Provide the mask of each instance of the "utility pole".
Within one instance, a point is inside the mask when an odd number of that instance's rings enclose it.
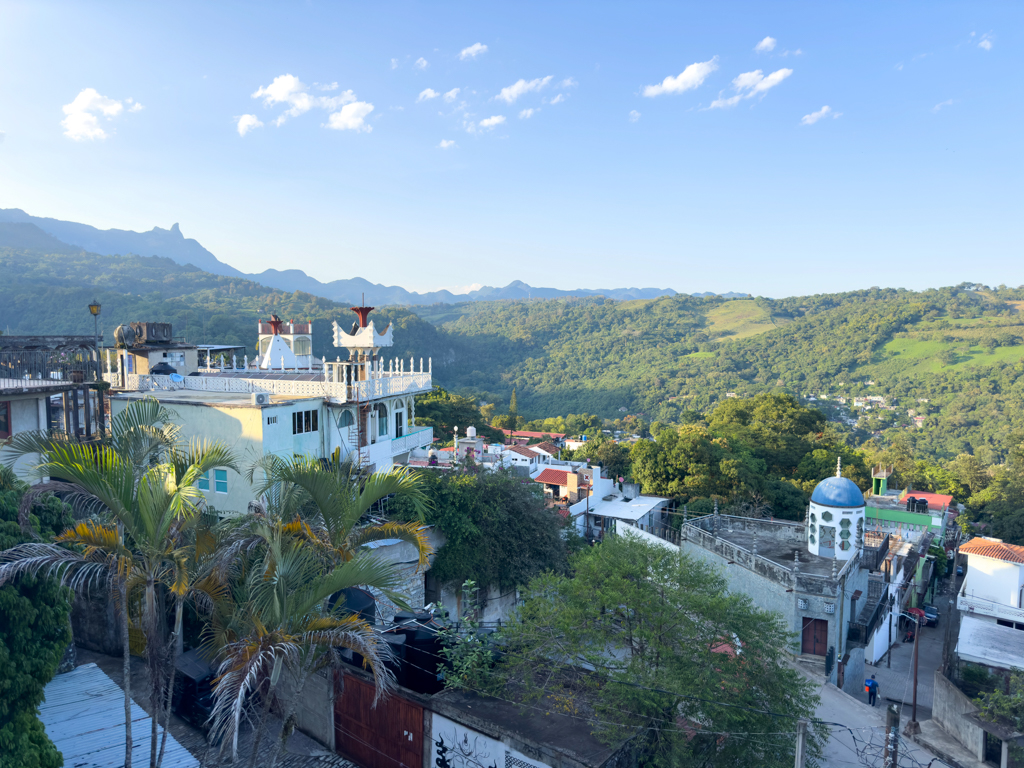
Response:
[[[804,768],[806,756],[807,730],[808,722],[806,719],[800,718],[797,723],[795,763],[795,768]]]
[[[914,642],[914,678],[913,685],[912,716],[905,730],[905,734],[909,736],[920,733],[921,729],[916,717],[917,706],[918,666],[919,652],[920,630],[920,615],[916,615],[916,628]]]
[[[891,651],[893,643],[892,636],[893,612],[893,607],[890,596],[889,618],[888,625],[888,640],[887,661],[887,668],[891,668]]]
[[[898,733],[900,718],[900,712],[897,705],[894,703],[887,708],[886,719],[885,741],[883,755],[883,768],[896,768],[898,765]]]

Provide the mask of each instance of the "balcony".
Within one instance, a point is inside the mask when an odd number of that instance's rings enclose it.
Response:
[[[417,448],[425,448],[430,446],[433,441],[433,427],[414,427],[409,433],[391,440],[391,455],[394,456],[405,453]]]
[[[957,608],[962,612],[977,616],[986,616],[1013,622],[1024,623],[1024,609],[981,598],[959,594],[957,600]]]
[[[431,391],[432,382],[430,373],[409,373],[398,375],[385,375],[350,384],[343,382],[325,380],[323,376],[314,374],[262,373],[229,370],[208,375],[188,376],[178,383],[172,382],[169,376],[133,374],[125,374],[125,389],[129,391],[171,390],[182,389],[194,391],[225,392],[244,394],[262,392],[286,396],[330,398],[334,403],[365,402],[400,395],[411,395]],[[107,372],[103,379],[115,386],[120,386],[120,374]]]

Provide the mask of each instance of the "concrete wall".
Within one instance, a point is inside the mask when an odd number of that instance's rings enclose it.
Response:
[[[329,669],[308,676],[302,691],[295,711],[296,727],[301,731],[333,751],[335,747],[333,670]],[[279,683],[282,701],[291,701],[295,683],[294,674],[286,670],[282,675]]]
[[[844,684],[842,690],[849,695],[856,695],[863,690],[865,678],[865,649],[860,647],[855,647],[848,652],[850,657],[845,666],[844,671]]]
[[[46,399],[51,395],[32,394],[12,395],[0,395],[0,399],[9,403],[10,409],[9,414],[11,425],[11,435],[26,431],[33,431],[47,428],[45,413]],[[13,467],[16,475],[23,480],[29,481],[32,469],[39,461],[38,454],[32,454],[18,458]],[[4,461],[3,451],[0,449],[0,461]]]
[[[934,674],[932,717],[949,735],[973,754],[978,756],[979,761],[984,761],[984,751],[985,735],[982,729],[963,718],[963,714],[968,714],[978,711],[978,707],[937,669]]]
[[[966,596],[979,598],[1019,608],[1022,588],[1024,584],[1024,566],[1006,561],[974,554],[967,554],[968,568],[961,591]]]
[[[71,620],[74,643],[87,649],[113,656],[121,656],[123,652],[121,629],[121,618],[107,591],[101,586],[97,586],[86,595],[76,595],[72,603]]]

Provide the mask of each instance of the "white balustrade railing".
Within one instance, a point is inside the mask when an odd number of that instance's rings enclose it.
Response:
[[[182,390],[246,394],[260,392],[282,395],[309,397],[330,397],[333,401],[344,403],[357,399],[364,401],[431,390],[431,375],[427,373],[391,377],[358,382],[351,385],[322,380],[306,381],[283,379],[252,379],[241,377],[201,376],[187,376],[177,383],[171,381],[170,376],[146,374],[126,374],[125,389],[129,391]],[[106,374],[103,378],[113,384],[120,384],[118,374]]]
[[[964,611],[977,615],[989,616],[1005,620],[1024,623],[1024,609],[981,598],[959,594],[957,600],[957,607],[960,611]]]
[[[391,452],[393,456],[407,452],[416,448],[426,447],[432,444],[433,440],[433,427],[420,427],[418,428],[413,428],[413,431],[401,437],[393,438],[391,442]]]

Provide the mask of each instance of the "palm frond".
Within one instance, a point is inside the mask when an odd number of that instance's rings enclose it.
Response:
[[[355,529],[349,537],[349,543],[352,550],[356,551],[361,547],[371,542],[396,539],[409,543],[416,547],[419,558],[419,567],[424,568],[428,565],[430,556],[433,552],[433,548],[428,539],[429,528],[418,523],[407,523],[387,522],[380,525],[364,526]]]

